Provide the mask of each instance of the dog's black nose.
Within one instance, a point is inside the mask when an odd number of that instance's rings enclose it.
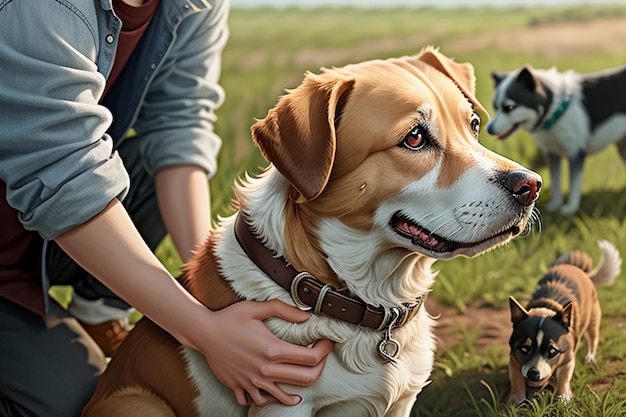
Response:
[[[533,367],[534,368],[529,369],[527,373],[527,378],[530,380],[535,382],[540,380],[541,375],[538,369]]]
[[[504,185],[510,191],[512,195],[518,202],[524,206],[528,206],[535,202],[539,197],[540,191],[542,184],[541,177],[537,174],[528,170],[515,170],[508,173],[505,178]]]

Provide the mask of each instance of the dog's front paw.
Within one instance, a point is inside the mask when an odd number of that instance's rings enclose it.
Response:
[[[561,208],[562,204],[563,203],[561,198],[552,198],[546,205],[546,209],[550,212],[555,212]]]
[[[573,204],[569,204],[562,206],[560,209],[560,213],[564,216],[570,216],[576,213],[577,212],[579,207],[578,204],[572,205]]]
[[[556,400],[562,402],[562,403],[566,403],[570,402],[572,398],[571,394],[559,394],[555,396]]]

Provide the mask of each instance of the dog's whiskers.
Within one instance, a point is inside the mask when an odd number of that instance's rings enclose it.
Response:
[[[445,222],[430,232],[433,234],[436,234],[440,230],[454,221],[454,219],[450,219]],[[459,225],[451,234],[453,235],[461,231],[462,230],[462,226]],[[438,218],[440,217],[442,216],[438,216]]]
[[[541,233],[542,229],[541,213],[537,207],[534,207],[531,213],[528,221],[524,230],[520,235],[520,237],[525,237],[531,234],[535,229],[537,234]]]

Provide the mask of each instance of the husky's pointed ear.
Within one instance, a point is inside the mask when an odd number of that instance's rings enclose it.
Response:
[[[524,65],[520,70],[517,76],[518,82],[526,88],[539,94],[544,95],[544,91],[542,86],[533,73],[532,67],[528,65]]]
[[[351,89],[355,79],[333,70],[322,69],[321,74],[306,73],[303,81],[300,86],[287,92],[269,112],[265,118],[256,122],[251,129],[253,139],[266,159],[273,164],[290,183],[293,187],[292,200],[299,202],[315,199],[324,189],[330,176],[335,157],[336,145],[336,121],[340,114],[341,101]]]
[[[441,53],[436,49],[432,47],[428,47],[423,49],[421,53],[417,56],[418,60],[428,64],[438,70],[452,80],[459,88],[468,100],[473,104],[474,108],[480,115],[482,120],[489,120],[489,114],[476,97],[476,79],[473,66],[468,62],[461,63],[457,62]]]
[[[491,78],[492,78],[494,82],[494,86],[496,86],[500,84],[510,73],[511,72],[505,71],[492,71],[491,74]]]
[[[572,325],[572,321],[573,305],[570,300],[561,310],[554,318],[560,323],[567,329]]]
[[[511,315],[511,322],[515,325],[529,317],[528,311],[512,296],[510,295],[509,300]]]

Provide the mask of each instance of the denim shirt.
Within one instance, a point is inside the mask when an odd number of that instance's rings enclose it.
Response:
[[[115,54],[121,22],[112,9],[111,0],[0,0],[0,180],[6,184],[6,200],[18,212],[20,221],[26,229],[36,231],[45,239],[52,239],[98,214],[114,198],[123,198],[129,187],[128,175],[115,149],[123,140],[139,140],[145,167],[152,173],[166,166],[188,164],[200,166],[211,176],[216,171],[216,156],[222,142],[212,129],[216,119],[214,111],[223,103],[224,93],[218,82],[221,65],[221,54],[228,37],[228,0],[161,0],[158,9],[141,41],[104,101],[100,101]],[[132,127],[132,136],[126,135]]]

